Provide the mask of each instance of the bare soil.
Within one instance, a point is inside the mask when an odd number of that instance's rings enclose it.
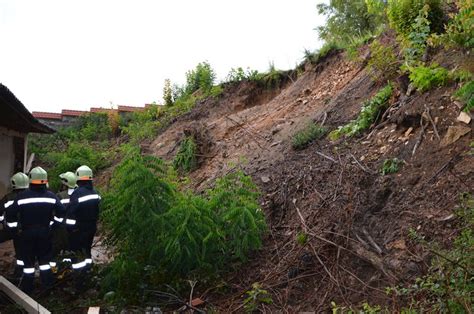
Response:
[[[454,84],[422,94],[415,92],[407,98],[399,90],[390,101],[391,107],[364,136],[331,142],[326,139],[319,140],[300,152],[291,148],[291,136],[310,121],[318,121],[333,129],[358,116],[363,101],[369,98],[382,87],[374,84],[363,68],[348,61],[342,53],[335,53],[316,66],[308,65],[305,72],[295,80],[289,80],[279,89],[270,91],[247,82],[227,88],[222,98],[201,103],[189,114],[179,119],[150,145],[150,154],[172,160],[187,129],[205,135],[206,140],[199,168],[190,174],[192,185],[198,191],[210,186],[215,178],[225,174],[238,164],[252,177],[262,190],[261,204],[266,214],[269,230],[263,249],[255,253],[248,264],[229,273],[225,289],[208,290],[199,296],[221,312],[242,311],[242,301],[254,282],[259,282],[271,295],[274,303],[261,306],[262,311],[329,311],[331,300],[343,306],[356,305],[366,301],[398,309],[406,300],[386,296],[385,287],[412,281],[428,269],[430,254],[408,237],[411,228],[429,239],[448,245],[457,233],[454,212],[461,192],[474,192],[473,155],[468,145],[473,141],[472,122],[468,125],[455,120],[461,110],[450,96],[458,87]],[[440,145],[450,126],[469,128],[468,133],[449,145]],[[405,161],[398,173],[382,176],[380,170],[385,159],[396,158]],[[441,54],[435,57],[454,68],[453,57],[471,65],[472,57],[453,52],[446,61]],[[304,246],[298,243],[296,238],[302,232],[309,237]]]

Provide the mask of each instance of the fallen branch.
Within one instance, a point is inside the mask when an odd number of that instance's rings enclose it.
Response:
[[[420,119],[420,121],[421,131],[417,140],[415,144],[412,152],[412,156],[414,156],[415,153],[422,140],[424,135],[425,125],[423,123],[423,114]]]
[[[331,157],[324,154],[320,152],[316,151],[316,154],[320,155],[320,156],[325,158],[335,163],[338,163],[336,160]]]
[[[368,173],[371,174],[375,174],[377,173],[373,171],[366,167],[361,164],[355,156],[351,153],[349,155],[353,158],[356,163],[363,171]]]
[[[441,140],[435,123],[432,118],[430,114],[430,112],[429,108],[428,108],[425,103],[424,107],[425,107],[426,114],[433,127],[434,131],[435,134],[439,142],[440,139]]]

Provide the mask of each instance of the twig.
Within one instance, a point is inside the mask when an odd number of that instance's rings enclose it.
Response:
[[[323,262],[318,255],[313,245],[310,242],[310,245],[316,257],[323,268],[330,278],[338,285],[339,285],[339,282],[337,280],[331,273]]]
[[[375,172],[366,167],[361,164],[355,156],[352,153],[348,154],[352,157],[357,164],[363,171],[368,173],[371,174],[376,174]]]
[[[366,237],[369,241],[372,246],[376,249],[379,254],[382,254],[383,251],[382,250],[377,244],[364,227],[363,229],[362,227],[362,231]]]
[[[308,228],[302,215],[299,209],[296,205],[294,202],[294,204],[295,208],[303,226],[305,233],[309,232],[308,231]]]
[[[324,154],[320,152],[316,151],[316,154],[320,155],[320,156],[325,158],[335,163],[338,163],[336,160],[331,157]]]
[[[427,116],[433,127],[434,131],[434,132],[438,140],[440,140],[440,138],[436,125],[433,120],[431,116],[429,108],[428,108],[425,103],[425,105],[424,105]]]
[[[424,135],[425,125],[423,123],[423,114],[420,119],[420,121],[421,131],[419,136],[415,144],[412,152],[412,156],[414,156],[415,153],[422,140]]]
[[[193,293],[194,288],[197,282],[198,281],[194,281],[188,280],[189,284],[190,284],[191,288],[189,299],[189,304],[192,305]]]
[[[351,272],[343,267],[344,266],[340,265],[339,266],[342,270],[346,272],[354,278],[361,283],[366,287],[373,290],[381,293],[385,295],[386,293],[386,292],[380,289],[373,287],[372,287],[367,284],[361,279],[356,275]]]

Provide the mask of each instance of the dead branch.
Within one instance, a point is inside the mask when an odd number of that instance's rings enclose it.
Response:
[[[379,254],[382,254],[383,251],[382,250],[377,244],[364,227],[363,229],[362,227],[362,231],[366,237],[369,241],[369,242],[376,250]]]
[[[423,114],[420,119],[421,132],[420,133],[416,142],[415,143],[412,153],[412,155],[413,157],[415,153],[422,140],[424,135],[425,125],[423,123]]]
[[[426,114],[433,127],[434,131],[435,134],[439,142],[440,139],[441,140],[435,123],[432,118],[430,112],[429,108],[428,108],[425,103],[425,106],[424,104]]]
[[[368,168],[362,165],[355,156],[351,153],[348,155],[353,158],[353,159],[356,163],[363,171],[368,173],[371,174],[375,174],[377,173]]]
[[[320,155],[320,156],[325,158],[335,163],[338,163],[336,160],[331,157],[324,154],[320,152],[317,152],[316,150],[316,154]]]

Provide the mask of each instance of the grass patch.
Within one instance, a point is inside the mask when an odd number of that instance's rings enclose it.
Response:
[[[463,85],[454,95],[456,97],[466,103],[466,104],[463,110],[466,112],[469,112],[474,109],[474,80],[471,81]]]
[[[297,132],[292,138],[292,147],[296,150],[302,149],[308,146],[314,140],[322,138],[327,132],[328,129],[313,122],[310,122],[305,128]]]

